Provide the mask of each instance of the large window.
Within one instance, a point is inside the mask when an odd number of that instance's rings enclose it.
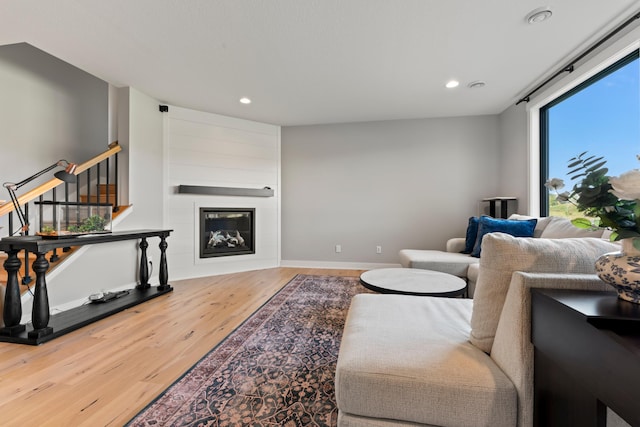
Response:
[[[605,158],[610,176],[616,176],[631,169],[640,169],[640,162],[636,156],[640,154],[640,78],[639,55],[636,51],[601,72],[540,109],[541,180],[543,185],[549,178],[559,178],[564,180],[566,191],[570,191],[575,183],[567,176],[569,159],[586,151],[591,155],[601,156]],[[556,195],[541,184],[541,216],[552,215],[573,217],[578,215],[571,204],[560,204],[555,200]]]

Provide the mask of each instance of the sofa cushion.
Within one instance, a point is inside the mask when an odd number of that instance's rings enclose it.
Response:
[[[530,238],[518,238],[502,233],[492,233],[485,236],[483,240],[483,255],[480,260],[480,267],[474,295],[474,304],[471,322],[472,329],[470,337],[470,341],[483,351],[490,353],[499,319],[512,275],[514,271],[549,273],[578,273],[591,274],[595,273],[595,260],[604,253],[619,250],[619,245],[602,239],[590,238],[542,239]]]
[[[337,406],[340,412],[357,416],[436,425],[467,425],[514,426],[517,414],[516,393],[511,382],[487,355],[469,343],[470,319],[473,301],[466,299],[455,299],[393,295],[360,294],[353,298],[345,326],[337,364],[335,381]]]
[[[435,250],[424,250],[404,249],[399,252],[400,263],[404,268],[416,268],[437,271],[454,275],[460,277],[466,277],[468,266],[479,262],[478,259],[465,254],[454,252],[447,252]]]
[[[468,224],[465,237],[465,248],[461,252],[465,254],[470,254],[473,250],[477,237],[479,221],[479,217],[469,217]]]
[[[467,294],[469,298],[473,298],[475,291],[475,284],[476,284],[479,272],[479,263],[477,264],[470,264],[467,271]]]
[[[460,253],[464,250],[465,244],[465,238],[458,238],[454,237],[447,240],[445,250],[448,252],[456,252]]]
[[[539,218],[531,216],[525,215],[515,214],[509,215],[509,219],[518,220],[522,220],[537,219],[536,228],[535,226],[533,237],[539,238],[542,234],[547,225],[556,217],[541,217]]]
[[[500,232],[512,235],[518,237],[533,237],[534,230],[537,222],[537,219],[521,220],[497,219],[486,216],[482,216],[479,221],[478,230],[475,244],[470,256],[481,257],[481,252],[482,238],[487,234],[496,232]]]
[[[542,238],[550,238],[555,239],[559,238],[580,237],[592,237],[599,238],[603,237],[603,229],[590,230],[586,229],[582,229],[574,226],[569,219],[558,217],[549,217],[550,221],[544,229],[541,235]]]

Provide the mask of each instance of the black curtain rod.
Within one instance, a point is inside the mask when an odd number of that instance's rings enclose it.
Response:
[[[563,67],[558,71],[531,91],[517,102],[515,105],[518,105],[523,102],[529,102],[531,96],[560,75],[566,72],[570,73],[574,72],[575,64],[590,54],[636,20],[640,18],[640,11],[612,31],[600,40],[574,59],[567,65]]]

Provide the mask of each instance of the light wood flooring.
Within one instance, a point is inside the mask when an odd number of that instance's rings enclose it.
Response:
[[[39,346],[31,346],[0,343],[0,426],[121,426],[134,416],[297,274],[359,276],[362,271],[288,268],[276,268],[242,273],[170,282],[175,289],[172,293],[144,303]]]

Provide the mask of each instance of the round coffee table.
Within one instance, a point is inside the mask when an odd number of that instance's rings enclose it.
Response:
[[[450,274],[429,270],[409,268],[386,268],[370,270],[362,273],[360,277],[360,282],[367,288],[380,293],[425,296],[450,297],[458,296],[466,294],[467,284],[465,280],[461,278]]]

